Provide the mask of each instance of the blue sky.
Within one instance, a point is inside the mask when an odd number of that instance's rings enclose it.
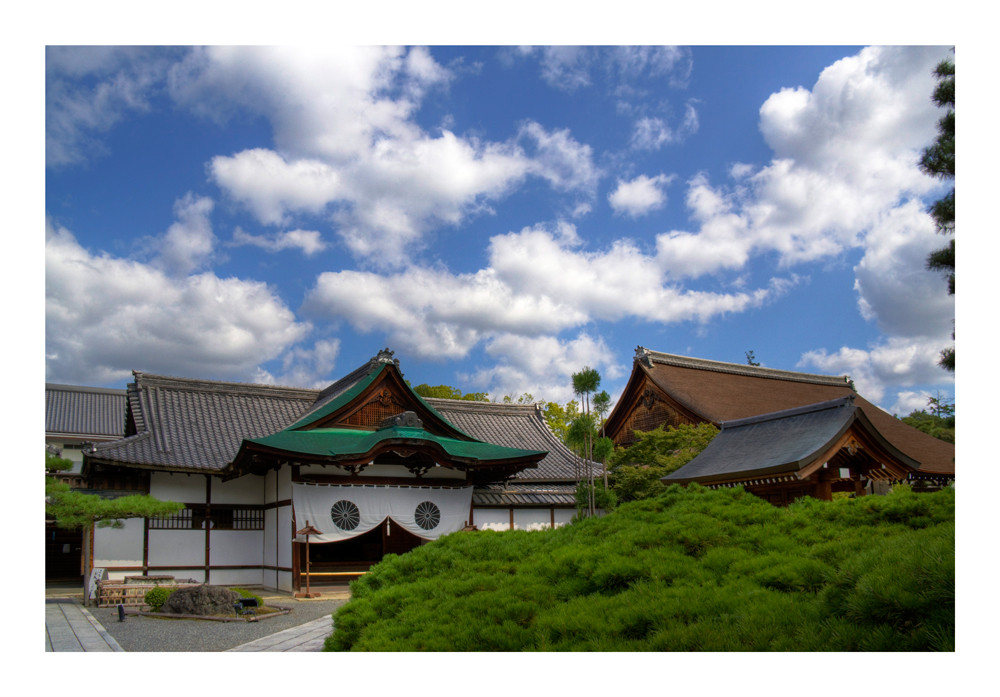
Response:
[[[741,363],[750,349],[765,367],[852,376],[861,394],[900,415],[924,406],[929,395],[954,396],[954,380],[935,363],[950,340],[955,307],[942,277],[922,268],[927,252],[944,245],[925,209],[945,188],[916,167],[921,150],[934,139],[940,111],[931,103],[934,65],[952,55],[948,47],[812,46],[344,48],[160,48],[48,47],[45,70],[45,324],[46,382],[124,387],[133,369],[161,374],[306,386],[327,385],[388,345],[411,381],[555,401],[571,399],[570,376],[587,364],[601,371],[604,387],[616,398],[627,380],[635,347]]]

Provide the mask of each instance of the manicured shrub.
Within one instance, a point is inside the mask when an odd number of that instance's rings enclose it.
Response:
[[[152,612],[160,612],[163,605],[176,588],[167,588],[162,586],[158,586],[146,592],[144,596],[144,603],[149,607]]]
[[[954,651],[954,490],[919,495],[902,488],[891,495],[827,502],[806,499],[782,510],[738,489],[717,490],[672,485],[656,497],[625,504],[607,516],[541,532],[475,532],[450,535],[398,557],[391,555],[352,585],[353,597],[335,615],[336,630],[326,643],[327,650],[450,651],[588,650],[593,651]]]

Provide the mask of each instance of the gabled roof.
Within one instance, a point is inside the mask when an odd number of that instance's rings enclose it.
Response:
[[[854,404],[862,409],[869,421],[893,446],[920,463],[920,471],[935,474],[954,474],[954,445],[937,439],[907,425],[855,393],[848,376],[828,376],[706,360],[651,351],[640,346],[637,350],[630,380],[608,420],[607,430],[613,434],[624,422],[646,383],[652,384],[695,420],[706,421],[719,425],[723,422],[805,406],[842,397],[855,396]]]
[[[208,472],[221,471],[234,457],[243,439],[270,434],[290,424],[313,404],[318,394],[316,390],[170,377],[134,372],[134,381],[127,389],[127,408],[123,415],[128,425],[125,439],[98,445],[85,455],[85,461],[163,470]]]
[[[892,446],[869,421],[861,408],[855,405],[853,395],[812,405],[723,423],[720,432],[702,452],[688,463],[662,480],[667,483],[701,482],[705,483],[738,481],[780,475],[793,475],[802,478],[834,458],[841,449],[845,435],[849,433],[854,445],[868,451],[869,460],[877,469],[880,463],[898,475],[916,470],[919,463]]]
[[[123,437],[125,429],[125,411],[126,391],[121,389],[96,388],[46,383],[46,436],[94,441]]]
[[[514,477],[515,481],[534,481],[563,482],[576,481],[578,477],[586,477],[585,465],[548,427],[540,406],[536,405],[522,405],[435,398],[426,398],[425,402],[453,424],[475,438],[512,447],[547,451],[546,457],[540,461],[537,467],[520,472]],[[601,472],[601,464],[590,463],[595,474]]]

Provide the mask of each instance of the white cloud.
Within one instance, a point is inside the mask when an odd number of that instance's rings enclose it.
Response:
[[[252,235],[237,227],[233,233],[232,244],[236,246],[247,245],[256,246],[270,252],[277,252],[289,249],[297,249],[307,256],[312,256],[327,249],[327,245],[318,231],[305,230],[299,229],[267,235]]]
[[[551,229],[541,226],[491,238],[489,266],[475,273],[456,275],[442,269],[413,268],[388,276],[358,270],[323,273],[308,295],[303,310],[330,320],[346,320],[361,332],[386,331],[392,343],[423,357],[463,358],[476,344],[503,334],[533,337],[555,334],[597,320],[615,321],[630,317],[653,322],[708,321],[718,315],[758,307],[788,291],[789,282],[775,279],[768,287],[747,292],[725,293],[686,290],[667,284],[657,258],[645,255],[630,242],[621,239],[604,252],[586,252],[572,224],[562,222]]]
[[[431,228],[461,223],[468,215],[489,211],[489,202],[505,195],[528,176],[539,176],[560,192],[593,194],[599,174],[588,146],[576,142],[567,131],[550,131],[528,121],[509,143],[484,142],[444,130],[433,136],[422,131],[411,118],[428,89],[446,86],[453,76],[424,49],[334,47],[313,52],[278,48],[217,47],[196,50],[171,72],[171,92],[181,104],[220,121],[231,117],[239,108],[263,115],[273,126],[276,149],[257,148],[211,159],[209,175],[230,197],[246,206],[262,224],[289,226],[297,215],[329,215],[348,248],[359,257],[382,267],[403,266]]]
[[[162,237],[151,243],[158,253],[153,262],[155,266],[174,275],[187,275],[196,270],[205,266],[210,260],[214,251],[216,239],[209,218],[214,206],[213,201],[206,197],[197,197],[190,192],[174,203],[174,211],[177,221],[171,225]]]
[[[606,388],[608,382],[621,378],[627,371],[616,360],[613,352],[601,337],[594,338],[582,332],[575,339],[564,341],[553,336],[539,337],[527,337],[510,334],[501,334],[491,339],[486,346],[486,353],[497,361],[494,365],[459,377],[468,384],[483,385],[492,398],[498,400],[506,395],[520,396],[526,392],[537,399],[565,403],[575,398],[572,388],[572,374],[588,366],[596,368],[602,377],[602,388]]]
[[[670,46],[625,46],[591,47],[557,45],[540,47],[522,47],[516,52],[520,57],[538,56],[542,79],[551,86],[564,91],[570,92],[596,84],[609,85],[612,92],[629,91],[635,90],[632,84],[643,79],[659,79],[666,78],[671,86],[678,88],[686,86],[691,74],[693,64],[690,49]]]
[[[815,368],[824,373],[851,376],[860,395],[871,401],[881,404],[893,393],[901,389],[921,385],[946,382],[954,378],[937,365],[943,345],[934,339],[920,338],[890,337],[866,350],[844,346],[831,355],[824,348],[804,353],[797,365],[801,368]]]
[[[276,377],[261,367],[257,368],[254,383],[273,384],[320,389],[329,385],[341,377],[333,373],[340,350],[340,341],[337,339],[316,341],[311,349],[298,346],[292,348],[285,352],[282,359],[282,372]]]
[[[276,357],[305,336],[310,326],[299,321],[266,284],[232,278],[223,280],[210,273],[175,278],[150,265],[105,254],[95,255],[82,248],[69,230],[46,223],[46,380],[84,384],[104,384],[127,379],[133,369],[170,374],[244,380],[255,374],[256,365]]]
[[[642,150],[657,150],[665,145],[679,142],[698,131],[699,123],[697,112],[693,104],[689,102],[685,107],[685,112],[683,120],[677,128],[671,128],[662,118],[645,116],[636,120],[630,141],[630,145],[633,149]]]
[[[83,163],[92,157],[106,154],[107,148],[101,136],[128,114],[149,110],[151,97],[161,89],[170,53],[143,47],[49,46],[46,50],[46,166],[61,167]]]
[[[662,174],[652,177],[641,175],[630,181],[623,181],[619,179],[617,188],[607,197],[616,214],[624,214],[636,218],[661,208],[666,204],[667,198],[663,190],[675,177]]]

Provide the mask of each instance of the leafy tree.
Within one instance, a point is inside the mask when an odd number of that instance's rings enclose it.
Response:
[[[745,352],[746,359],[749,366],[760,366],[760,363],[756,361],[755,354],[753,350],[749,350]]]
[[[659,426],[651,431],[635,431],[639,440],[629,447],[617,449],[611,457],[611,485],[621,502],[643,499],[658,495],[664,488],[661,478],[675,471],[695,457],[708,445],[718,432],[717,428],[708,422],[695,425],[686,425],[665,427]]]
[[[487,393],[481,392],[475,392],[463,394],[462,391],[454,387],[445,385],[431,386],[426,384],[422,384],[412,388],[415,393],[422,397],[429,398],[436,398],[466,400],[471,401],[489,401]]]
[[[579,413],[579,404],[575,400],[571,400],[564,405],[560,405],[555,402],[547,402],[543,411],[543,415],[550,429],[562,442],[567,443],[567,435],[571,422],[576,418]]]
[[[948,109],[938,123],[938,136],[934,143],[924,150],[920,165],[924,172],[937,177],[953,181],[955,176],[955,65],[951,60],[944,60],[935,69],[938,83],[933,95],[934,102],[940,107]],[[955,241],[953,236],[948,245],[931,253],[927,260],[927,266],[930,270],[946,272],[947,276],[949,293],[955,294]],[[930,211],[941,234],[955,235],[955,189],[953,185],[950,192],[932,205]],[[939,364],[953,373],[955,365],[954,347],[943,350]]]
[[[535,403],[534,396],[530,393],[526,392],[517,397],[512,394],[508,394],[503,397],[502,402],[506,404],[530,405]]]
[[[586,365],[583,370],[572,375],[572,380],[574,393],[583,398],[584,413],[589,423],[590,415],[590,394],[596,391],[600,384],[601,378],[598,371]],[[586,451],[586,460],[592,461],[593,424],[588,423],[587,431],[585,435],[587,444]],[[593,474],[588,465],[589,479],[591,486],[591,494],[593,493]],[[590,513],[592,516],[595,511],[593,496],[591,496]]]
[[[69,530],[82,529],[83,535],[84,569],[89,570],[92,527],[123,527],[123,519],[136,518],[163,517],[175,514],[184,508],[184,504],[160,500],[148,495],[130,495],[109,499],[96,495],[83,493],[58,480],[48,473],[69,470],[72,466],[72,462],[46,451],[45,506],[46,515],[54,519],[58,527]],[[89,576],[84,574],[84,603],[89,603]]]
[[[943,400],[940,396],[928,399],[929,412],[925,410],[915,410],[901,420],[911,426],[941,440],[951,443],[955,443],[955,426],[954,405]]]

